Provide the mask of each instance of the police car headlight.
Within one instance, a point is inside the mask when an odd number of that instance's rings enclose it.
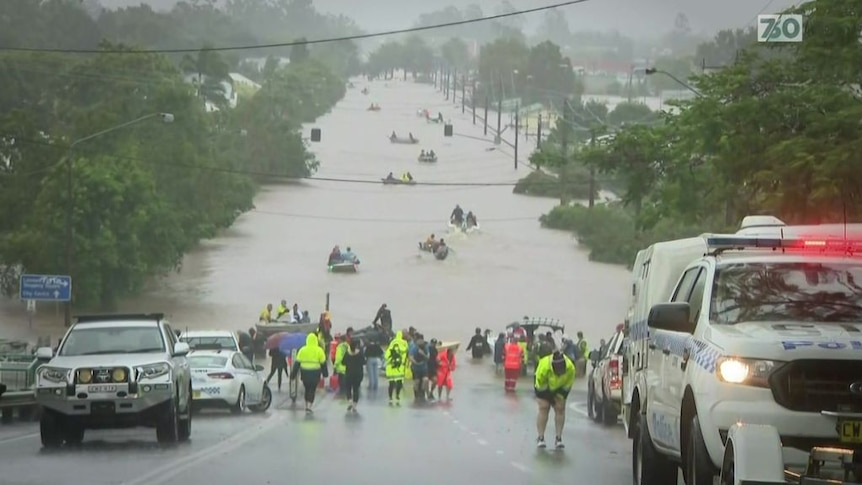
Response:
[[[780,366],[780,362],[764,360],[733,358],[721,358],[717,364],[716,369],[718,377],[721,381],[732,384],[737,384],[761,387],[769,387],[768,380],[769,376]]]
[[[136,369],[139,377],[139,379],[154,379],[165,375],[169,373],[171,369],[170,365],[164,361],[160,363],[156,363],[139,367]]]

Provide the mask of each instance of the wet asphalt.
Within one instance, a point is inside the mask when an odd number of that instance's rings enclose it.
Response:
[[[631,484],[631,445],[620,426],[606,427],[589,421],[586,415],[584,382],[581,378],[570,396],[563,451],[535,449],[535,404],[529,379],[522,379],[515,394],[504,393],[502,380],[488,363],[464,360],[456,371],[452,401],[419,405],[412,403],[412,394],[407,391],[400,407],[388,405],[384,378],[376,394],[363,389],[358,414],[346,413],[347,404],[326,391],[320,391],[313,416],[306,416],[301,405],[292,405],[286,391],[275,393],[276,402],[266,414],[235,416],[215,411],[195,414],[191,442],[169,447],[157,445],[154,430],[144,428],[125,431],[88,431],[81,447],[49,451],[41,449],[37,423],[0,424],[0,485],[86,484],[91,485],[116,484],[131,485],[180,484],[192,485],[233,484],[324,483],[407,483],[411,485],[468,484]],[[553,439],[552,420],[546,437]]]

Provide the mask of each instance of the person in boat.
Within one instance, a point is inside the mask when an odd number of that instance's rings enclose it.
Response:
[[[438,112],[438,116],[437,119],[440,123],[441,122],[443,121],[443,117],[442,112]]]
[[[393,172],[390,172],[386,178],[388,180],[397,180],[394,176]]]
[[[428,153],[428,157],[431,159],[436,159],[436,155],[434,151],[432,150],[431,149]]]
[[[408,182],[412,182],[414,179],[411,173],[408,171],[406,174],[407,180]]]
[[[403,172],[400,178],[401,182],[405,182],[403,183],[409,182],[409,179],[406,172],[404,174]]]
[[[328,260],[328,264],[331,265],[339,263],[343,260],[341,252],[339,246],[336,245],[333,249],[329,256]]]
[[[391,331],[392,327],[392,316],[387,304],[384,302],[378,310],[376,315],[373,321],[372,320],[372,325],[376,327],[379,324],[383,329],[387,331]]]
[[[475,216],[472,211],[469,211],[466,217],[466,223],[467,227],[473,227],[477,225],[476,217]]]
[[[290,310],[285,299],[283,299],[278,306],[275,319],[277,320],[281,319],[282,315],[289,314]]]
[[[456,205],[450,216],[450,221],[454,222],[455,224],[459,225],[463,222],[464,212],[460,205]]]
[[[295,303],[292,308],[291,317],[291,323],[300,323],[303,314],[302,313],[299,309],[298,305],[299,304]]]
[[[415,140],[414,135],[413,137],[412,133],[413,132],[409,133],[409,138],[411,141]]]
[[[436,237],[435,239],[435,234],[431,234],[426,240],[424,244],[426,248],[431,249],[435,248],[437,244]]]
[[[424,149],[422,150],[421,150],[420,154],[420,158],[424,158],[426,157],[426,153]]]
[[[395,131],[393,131],[390,136],[390,140],[391,138],[392,140],[397,139],[397,136]]]
[[[273,306],[270,302],[260,314],[259,321],[265,323],[269,323],[273,320],[272,315]]]
[[[352,251],[350,247],[347,247],[345,251],[341,253],[341,256],[342,262],[346,262],[357,263],[358,261],[357,257]]]
[[[434,251],[434,255],[439,259],[444,259],[448,254],[448,247],[446,244],[444,239],[441,239],[438,244]]]

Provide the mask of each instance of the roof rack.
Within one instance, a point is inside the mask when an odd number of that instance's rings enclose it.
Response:
[[[89,323],[113,321],[136,320],[153,320],[157,322],[163,320],[166,315],[163,313],[142,313],[138,314],[109,314],[87,315],[79,315],[75,316],[76,323]]]

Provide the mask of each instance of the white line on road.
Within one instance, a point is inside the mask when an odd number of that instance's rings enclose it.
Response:
[[[589,416],[588,410],[586,408],[587,403],[583,402],[574,402],[569,404],[569,409],[583,416],[588,418]]]
[[[121,485],[156,485],[164,483],[190,468],[201,463],[214,459],[219,455],[230,452],[270,431],[275,430],[275,425],[287,419],[287,414],[271,414],[255,427],[215,444],[169,463],[133,480],[125,482]]]
[[[0,446],[11,443],[24,440],[36,438],[41,435],[38,433],[32,433],[28,434],[22,435],[3,439],[0,439]]]
[[[511,466],[520,471],[525,473],[529,473],[529,469],[524,465],[520,463],[512,461],[510,464],[511,464]]]

